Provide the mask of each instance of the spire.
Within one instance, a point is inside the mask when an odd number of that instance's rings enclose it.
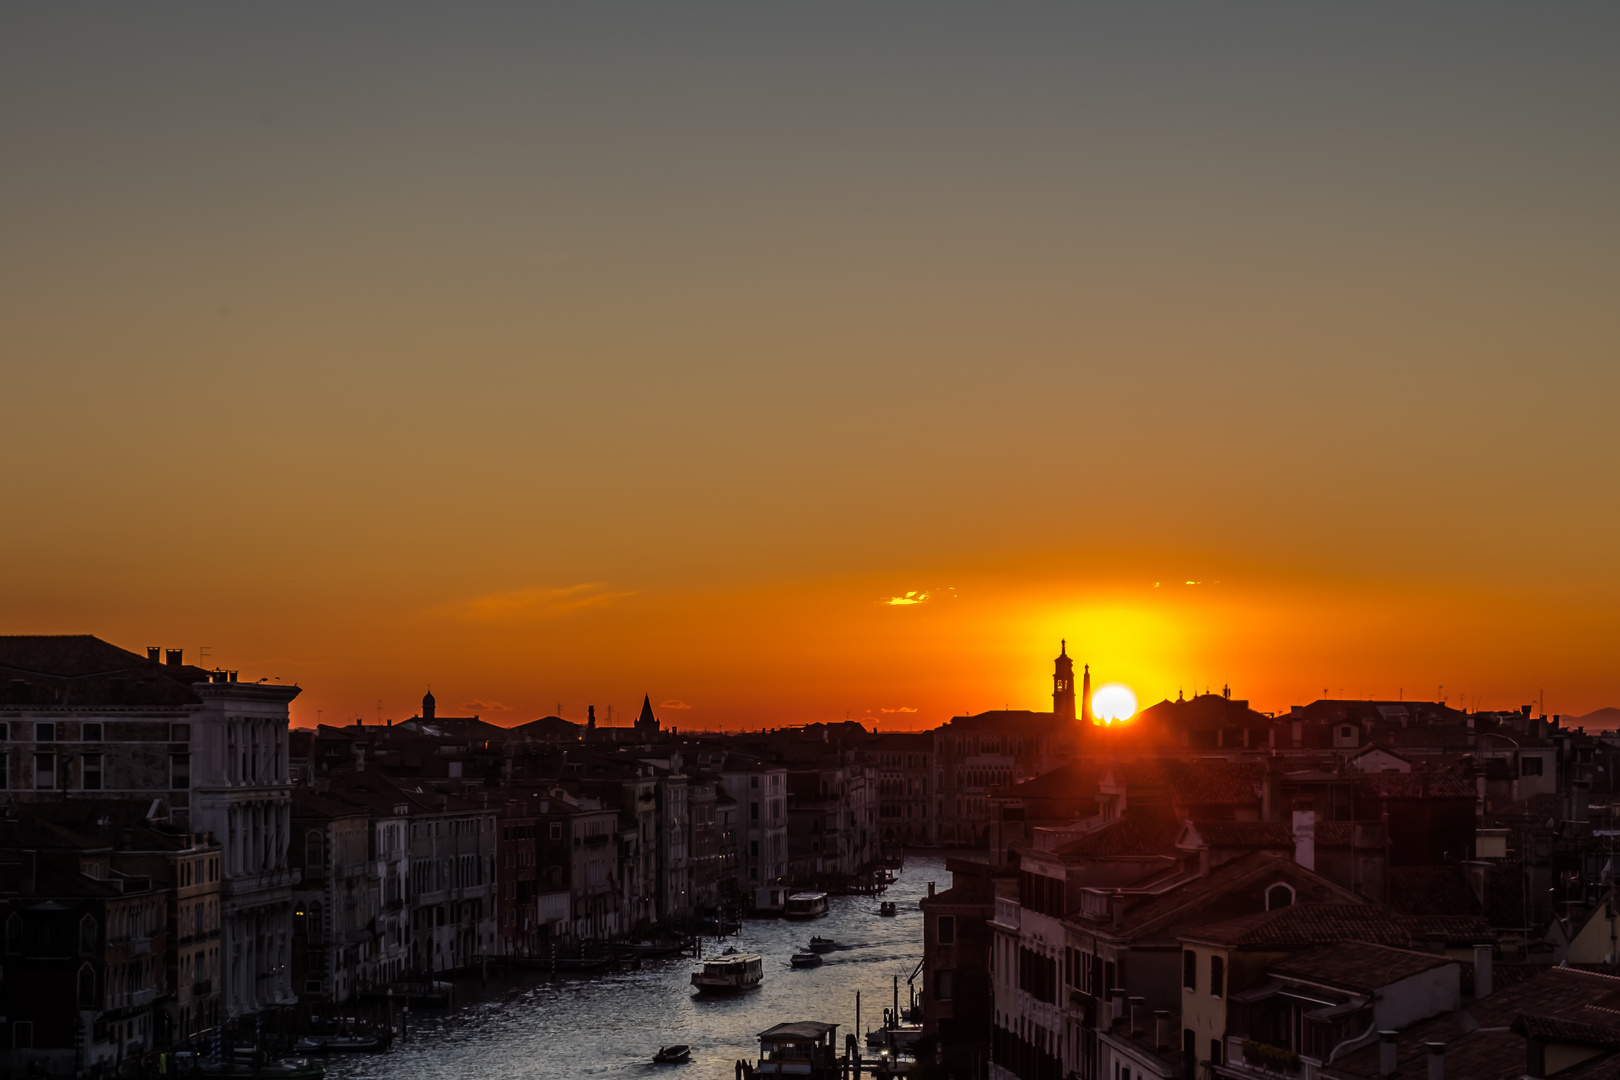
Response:
[[[421,715],[423,720],[433,720],[435,716],[436,701],[430,690],[422,698],[422,710]]]
[[[1089,674],[1089,663],[1083,666],[1083,681],[1081,695],[1081,720],[1084,725],[1090,725],[1094,723],[1091,701],[1091,686]]]
[[[1060,639],[1060,656],[1066,656],[1066,639]]]
[[[659,723],[653,713],[650,701],[650,696],[644,694],[644,699],[639,716],[634,725],[637,730],[647,730],[658,731]]]

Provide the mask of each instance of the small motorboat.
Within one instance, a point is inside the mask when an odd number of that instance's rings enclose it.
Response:
[[[879,915],[883,917],[893,917],[897,915],[897,906],[895,901],[882,901],[880,904]]]
[[[816,952],[801,952],[793,954],[790,961],[792,966],[796,968],[807,968],[819,966],[824,962],[822,956]]]
[[[690,1047],[685,1044],[677,1044],[669,1046],[661,1047],[659,1051],[654,1055],[653,1060],[655,1064],[682,1064],[690,1062]]]
[[[833,939],[816,936],[810,940],[809,948],[812,953],[827,953],[832,951],[837,947],[836,943]]]

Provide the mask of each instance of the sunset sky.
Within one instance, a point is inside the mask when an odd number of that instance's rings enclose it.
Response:
[[[1578,715],[1620,699],[1620,5],[1506,5],[235,5],[6,5],[0,27],[0,633],[93,633],[128,648],[185,647],[188,660],[301,683],[295,722],[409,717],[430,684],[441,709],[515,724],[557,710],[627,720],[645,692],[678,727],[753,727],[849,717],[905,729],[992,707],[1047,708],[1057,645],[1147,702],[1225,685],[1266,711],[1330,695],[1430,698]]]

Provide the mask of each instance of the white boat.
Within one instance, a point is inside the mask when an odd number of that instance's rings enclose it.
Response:
[[[701,969],[692,973],[691,982],[700,994],[717,994],[736,993],[757,988],[763,980],[763,959],[761,955],[750,953],[733,953],[705,960]]]
[[[823,963],[822,956],[815,952],[800,952],[792,955],[790,962],[794,968],[806,968],[818,966]]]
[[[759,1061],[752,1069],[752,1076],[766,1078],[781,1078],[790,1077],[794,1080],[837,1080],[844,1072],[838,1056],[837,1025],[817,1022],[781,1023],[759,1034],[761,1049]]]
[[[789,918],[815,918],[827,915],[829,910],[828,895],[823,892],[795,893],[787,897],[783,915]]]

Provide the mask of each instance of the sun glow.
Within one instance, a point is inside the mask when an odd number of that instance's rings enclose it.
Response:
[[[1134,692],[1127,686],[1116,682],[1099,686],[1092,694],[1092,713],[1097,723],[1105,725],[1129,720],[1137,710],[1137,702]]]

